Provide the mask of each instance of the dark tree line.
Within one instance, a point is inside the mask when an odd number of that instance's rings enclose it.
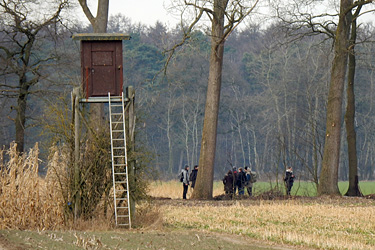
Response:
[[[302,178],[318,183],[321,168],[325,133],[325,124],[326,104],[332,56],[332,44],[322,36],[308,36],[292,42],[286,38],[282,26],[276,23],[264,29],[256,26],[248,26],[234,32],[226,42],[218,127],[217,150],[215,162],[215,175],[218,179],[232,166],[249,166],[260,174],[261,178],[274,178],[282,174],[286,166],[292,165]],[[110,18],[108,25],[108,32],[123,32],[132,35],[132,40],[124,42],[124,55],[125,85],[135,85],[137,107],[138,127],[143,143],[153,155],[153,161],[149,164],[165,178],[174,178],[184,164],[193,165],[198,163],[203,122],[206,85],[208,74],[210,43],[210,37],[200,30],[193,32],[186,45],[178,49],[167,70],[166,75],[161,74],[165,61],[164,51],[180,39],[182,31],[177,28],[169,29],[160,22],[151,27],[133,23],[128,18],[118,15]],[[375,170],[374,123],[374,68],[375,62],[372,56],[375,48],[372,43],[356,44],[356,124],[358,155],[358,173],[361,180],[373,179]],[[70,87],[64,87],[57,89],[68,100],[72,85],[79,85],[79,46],[69,38],[72,33],[88,31],[89,27],[75,27],[60,33],[58,51],[62,54],[55,62],[69,58],[70,62],[49,69],[50,79],[58,77],[60,82],[71,83]],[[2,125],[1,136],[1,144],[6,144],[15,138],[13,125],[9,123],[8,116],[12,116],[10,109],[11,102],[3,96],[0,101],[3,107],[0,121]],[[29,111],[35,118],[44,114],[39,101],[31,99]],[[348,176],[348,163],[346,157],[341,158],[338,178],[345,180]],[[26,128],[26,136],[38,134],[42,127]],[[375,34],[373,27],[362,27],[357,33]],[[39,82],[40,86],[48,86],[52,80],[41,78]],[[2,73],[2,83],[15,80]],[[46,140],[38,136],[26,142],[29,147],[33,141]],[[341,147],[341,155],[347,155],[347,147]],[[55,41],[45,41],[50,47]],[[3,61],[0,69],[6,69]],[[2,31],[0,35],[3,37],[7,34]],[[37,56],[43,53],[36,51]]]

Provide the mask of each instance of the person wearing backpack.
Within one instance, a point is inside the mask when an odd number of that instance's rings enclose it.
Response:
[[[293,172],[292,167],[288,167],[286,171],[284,180],[287,190],[287,195],[289,196],[291,195],[291,191],[294,181],[295,176],[294,176]]]
[[[250,168],[246,166],[245,168],[246,178],[246,186],[247,192],[250,198],[252,196],[252,192],[253,182],[254,184],[257,180],[257,176],[255,172],[252,172]]]
[[[246,182],[245,186],[247,190],[247,192],[250,198],[252,195],[252,187],[253,185],[251,181],[251,172],[250,167],[249,169],[246,165],[245,167],[246,181]]]
[[[183,185],[183,199],[186,199],[186,195],[188,191],[189,181],[189,175],[188,170],[189,172],[189,167],[187,164],[183,170],[182,170],[181,174],[181,178]]]

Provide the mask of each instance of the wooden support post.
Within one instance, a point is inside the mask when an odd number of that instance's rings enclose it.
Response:
[[[131,147],[130,148],[133,153],[135,150],[135,120],[136,118],[134,110],[135,96],[135,92],[133,86],[130,86],[126,88],[126,96],[129,101],[128,116],[127,122],[128,120],[128,126],[127,128]],[[129,190],[134,190],[135,183],[136,181],[135,174],[135,160],[131,160],[133,161],[128,162],[129,179],[129,183],[133,185],[133,189],[131,186]],[[133,220],[134,219],[135,211],[135,202],[134,197],[131,192],[130,194],[130,198],[129,203],[131,219]]]
[[[79,163],[80,157],[80,138],[79,130],[80,132],[79,125],[80,127],[79,116],[79,105],[80,89],[77,87],[73,89],[72,100],[73,98],[73,104],[74,126],[74,139],[75,137],[74,144],[74,187],[75,193],[73,194],[74,210],[74,219],[75,221],[79,218],[81,209],[81,205],[80,184],[81,180],[80,179],[80,167]]]

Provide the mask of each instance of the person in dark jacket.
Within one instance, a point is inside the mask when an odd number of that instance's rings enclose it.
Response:
[[[183,199],[186,199],[186,195],[188,191],[189,181],[189,175],[188,170],[189,172],[189,167],[187,164],[183,170],[182,169],[183,179]]]
[[[237,182],[238,192],[240,196],[244,195],[244,191],[246,180],[246,175],[241,167],[240,169],[239,167],[237,177]]]
[[[286,185],[287,191],[287,195],[290,195],[291,194],[291,190],[293,185],[295,176],[294,175],[292,169],[292,167],[288,167],[286,171],[284,181]]]
[[[234,180],[233,182],[234,177],[231,170],[229,170],[227,174],[224,176],[223,181],[224,186],[225,196],[231,199],[232,199],[233,195],[233,191],[234,185],[233,186]]]
[[[199,166],[195,165],[193,170],[192,171],[190,175],[191,187],[192,188],[196,187],[195,186],[196,179],[197,177],[198,167]]]

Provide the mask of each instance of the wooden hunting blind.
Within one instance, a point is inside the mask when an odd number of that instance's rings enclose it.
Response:
[[[73,39],[81,41],[81,66],[82,88],[86,98],[108,96],[108,92],[112,96],[121,96],[123,89],[123,69],[122,40],[129,40],[130,36],[125,34],[117,33],[83,33],[73,35]]]
[[[74,88],[72,94],[72,100],[75,124],[75,151],[74,155],[75,163],[75,171],[79,172],[80,148],[80,141],[79,137],[80,131],[80,103],[92,102],[93,103],[108,103],[111,150],[111,156],[113,187],[115,221],[117,226],[127,226],[131,229],[131,222],[135,209],[134,203],[131,199],[129,185],[129,171],[134,177],[134,162],[130,163],[132,167],[128,168],[127,149],[127,133],[134,144],[134,137],[130,131],[133,131],[135,118],[134,115],[134,91],[131,85],[127,87],[127,97],[123,92],[123,62],[122,41],[131,39],[129,35],[116,33],[87,33],[73,35],[73,40],[79,40],[81,44],[81,65],[82,87],[84,98],[79,87]],[[78,207],[80,197],[78,193],[74,198],[76,207]],[[75,180],[75,185],[80,182],[78,176]],[[76,209],[73,211],[80,211]]]

